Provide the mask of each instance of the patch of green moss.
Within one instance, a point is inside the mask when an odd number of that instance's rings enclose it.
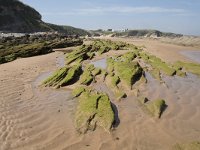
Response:
[[[192,143],[180,144],[176,144],[173,148],[173,150],[200,150],[200,142],[190,142]]]
[[[90,91],[86,90],[80,95],[79,99],[79,103],[77,109],[75,121],[77,130],[81,133],[85,133],[89,130],[93,130],[97,127],[95,126],[100,126],[104,128],[107,131],[109,131],[114,121],[114,113],[112,109],[111,103],[107,95],[105,94],[98,93],[94,91]]]
[[[5,41],[2,41],[3,46],[1,48],[0,53],[0,57],[2,58],[2,62],[1,60],[0,63],[3,63],[12,61],[18,58],[28,57],[40,55],[45,54],[52,52],[53,49],[57,48],[61,48],[70,46],[74,46],[79,45],[83,42],[80,40],[67,39],[63,38],[59,39],[59,34],[58,37],[49,37],[48,42],[46,38],[46,36],[42,37],[40,36],[33,40],[33,37],[27,37],[9,38]]]
[[[143,73],[143,70],[141,66],[136,62],[124,62],[116,61],[114,64],[114,68],[116,75],[118,75],[121,81],[125,83],[125,85],[131,89],[132,89],[132,85],[137,81],[139,80]]]
[[[84,72],[83,73],[80,77],[80,78],[79,82],[84,85],[88,85],[93,81],[94,77],[92,74],[92,71],[96,69],[95,68],[94,65],[90,64],[88,65],[84,68]]]
[[[112,73],[114,70],[114,60],[111,58],[107,58],[106,62],[107,64],[107,68],[106,68],[108,72],[108,73]]]
[[[127,53],[126,53],[120,57],[122,60],[122,61],[126,61],[130,62],[135,58],[138,56],[133,52],[129,52]]]
[[[116,87],[119,82],[120,82],[120,78],[117,76],[115,75],[111,77],[111,84]]]
[[[170,65],[164,62],[159,58],[155,56],[148,54],[144,52],[141,52],[140,55],[143,60],[147,63],[151,65],[153,69],[156,69],[156,72],[158,70],[165,74],[169,76],[172,76],[176,74],[176,70]],[[155,75],[156,78],[159,78],[157,77],[159,76]]]
[[[75,65],[71,67],[64,67],[54,72],[53,75],[48,78],[44,81],[41,83],[46,86],[50,86],[58,88],[62,86],[68,85],[69,84],[80,75],[81,71],[81,66],[82,65],[79,64]]]
[[[148,102],[149,101],[148,98],[144,97],[140,97],[139,100],[141,104],[144,104]]]
[[[106,83],[108,87],[110,87],[111,90],[115,96],[117,100],[121,100],[119,99],[124,98],[127,96],[125,92],[122,91],[124,90],[119,89],[117,85],[120,81],[119,77],[115,75],[111,75],[109,73],[106,77]]]
[[[64,67],[62,68],[61,68],[54,72],[53,75],[52,75],[42,82],[43,85],[48,86],[55,86],[61,81],[62,81],[65,76],[66,76],[69,69],[68,67]]]
[[[121,100],[122,98],[126,98],[127,96],[127,94],[121,90],[117,89],[116,91],[116,88],[114,94],[115,92],[115,96],[117,100]]]
[[[176,70],[171,67],[171,66],[164,62],[159,58],[158,58],[155,56],[150,56],[149,59],[149,61],[148,61],[154,69],[155,68],[156,68],[160,70],[166,74],[166,75],[171,76],[175,75],[176,74]]]
[[[65,61],[66,59],[65,64],[67,64],[67,65],[77,60],[81,60],[82,61],[88,58],[87,57],[87,56],[85,52],[76,52],[78,53],[75,52],[73,53],[71,53],[67,55]]]
[[[100,46],[100,50],[99,48],[98,52],[100,55],[109,51],[110,49],[111,51],[111,48],[106,46],[102,46],[101,48]]]
[[[111,103],[109,97],[105,94],[101,94],[100,99],[98,101],[97,115],[98,125],[102,127],[108,132],[109,132],[111,128],[114,121],[114,113],[112,109]]]
[[[93,52],[88,52],[87,55],[89,59],[92,59],[95,55],[95,53]]]
[[[155,68],[149,71],[150,73],[153,77],[154,78],[160,81],[162,81],[161,76],[159,69]]]
[[[87,92],[83,92],[79,98],[79,103],[77,109],[75,120],[77,130],[81,133],[86,133],[88,129],[89,130],[94,130],[96,126],[94,122],[94,124],[91,124],[92,120],[94,119],[97,112],[97,108],[98,100],[100,97],[100,95],[86,91]]]
[[[104,82],[106,78],[107,74],[108,75],[107,71],[106,71],[103,69],[101,69],[101,75],[100,73],[101,79],[103,82]]]
[[[11,54],[9,55],[8,55],[4,57],[5,61],[6,62],[10,62],[16,59],[17,58],[15,54]]]
[[[80,76],[80,78],[79,82],[84,85],[88,85],[93,81],[93,77],[90,71],[88,70],[84,70],[83,74]]]
[[[179,62],[177,62],[173,65],[180,68],[183,68],[189,72],[190,72],[199,76],[200,76],[200,64],[192,63],[190,63],[178,61]]]
[[[78,87],[76,87],[72,92],[72,96],[75,97],[79,97],[82,93],[86,91],[85,88],[86,87],[80,86]]]
[[[68,71],[67,74],[64,79],[60,81],[58,85],[55,87],[57,88],[67,85],[73,80],[78,77],[79,77],[79,76],[81,72],[81,65],[80,64],[72,66]]]
[[[160,118],[162,113],[164,110],[166,106],[165,101],[162,99],[157,99],[159,100],[150,101],[149,103],[145,104],[145,105],[147,109],[154,117],[159,118]]]
[[[92,75],[95,76],[100,74],[101,73],[101,69],[100,68],[96,68],[92,71]]]

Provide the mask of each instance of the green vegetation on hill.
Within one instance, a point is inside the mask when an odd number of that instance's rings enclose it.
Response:
[[[132,37],[130,36],[139,37],[180,37],[184,36],[181,34],[177,34],[173,33],[163,32],[156,30],[129,30],[122,32],[118,32],[114,35],[117,36],[125,36]]]
[[[60,33],[64,33],[68,35],[76,35],[81,36],[90,35],[90,33],[85,30],[78,28],[77,28],[70,26],[66,26],[62,25],[64,26],[58,25],[56,25],[47,23],[46,25],[53,31],[56,31]]]
[[[42,17],[36,10],[29,6],[22,3],[21,1],[17,0],[0,0],[0,31],[7,32],[26,33],[39,32],[43,32],[52,31],[50,32],[56,31],[67,34],[68,35],[89,35],[90,33],[84,30],[76,28],[69,26],[63,26],[55,25],[43,22],[42,19],[41,21]]]

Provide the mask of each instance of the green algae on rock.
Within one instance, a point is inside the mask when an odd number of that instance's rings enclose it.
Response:
[[[86,87],[80,86],[76,87],[72,92],[72,96],[75,97],[79,97],[82,93],[86,91],[85,88]]]
[[[83,43],[82,40],[78,39],[61,38],[58,34],[54,37],[49,35],[49,36],[42,35],[37,37],[32,36],[28,37],[24,36],[24,37],[13,38],[9,38],[4,41],[1,38],[0,41],[4,45],[0,46],[0,64],[12,61],[18,58],[22,58],[40,55],[45,54],[52,52],[53,49],[60,48],[68,47],[73,46],[77,46],[82,44]]]
[[[118,61],[114,63],[114,68],[116,75],[118,75],[121,81],[131,89],[132,89],[132,85],[137,81],[139,80],[143,73],[143,70],[141,66],[136,62],[122,62]]]
[[[199,76],[200,76],[200,64],[195,63],[191,63],[178,61],[179,62],[177,62],[173,65],[180,68],[183,68],[189,72],[190,72]]]
[[[52,75],[42,82],[43,85],[48,86],[55,86],[66,76],[69,69],[68,67],[65,67],[61,68],[54,72],[53,75]]]
[[[111,90],[115,96],[117,100],[121,100],[119,99],[124,98],[127,96],[125,92],[122,91],[124,90],[119,89],[117,85],[120,81],[120,78],[118,76],[109,74],[106,76],[106,82],[107,86],[111,88]]]
[[[162,99],[158,99],[156,100],[148,102],[150,103],[145,104],[145,105],[147,109],[154,117],[159,118],[160,118],[162,113],[164,110],[166,106],[165,101]]]
[[[81,71],[81,66],[82,65],[78,64],[70,67],[65,67],[58,69],[60,70],[55,71],[53,75],[48,78],[44,81],[41,83],[46,86],[51,86],[57,88],[64,86],[69,84],[79,76],[82,70]]]
[[[79,97],[79,103],[77,108],[76,115],[75,119],[76,127],[79,133],[85,133],[89,130],[95,130],[96,126],[100,126],[104,128],[107,132],[109,132],[111,128],[114,121],[114,112],[113,112],[111,103],[108,96],[105,94],[99,93],[95,91],[91,91],[85,90]]]
[[[94,71],[95,69],[94,65],[90,64],[86,66],[82,75],[81,75],[79,80],[80,84],[87,85],[88,85],[93,81],[94,77],[92,73],[93,69]]]
[[[191,143],[177,144],[173,147],[173,150],[200,150],[200,142],[189,142]]]

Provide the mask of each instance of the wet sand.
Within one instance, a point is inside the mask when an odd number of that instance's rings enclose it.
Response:
[[[75,130],[73,117],[76,106],[77,100],[72,98],[69,90],[64,89],[56,90],[49,88],[43,88],[38,86],[41,80],[48,76],[49,72],[53,71],[61,65],[63,65],[63,54],[57,52],[46,55],[20,59],[6,64],[0,65],[0,150],[78,150],[92,150],[96,149],[105,150],[109,150],[113,149],[118,150],[169,150],[174,144],[195,141],[200,141],[200,100],[200,78],[190,75],[186,78],[174,77],[170,78],[168,77],[164,78],[165,84],[161,84],[153,79],[148,73],[146,74],[148,81],[147,85],[138,87],[141,95],[146,96],[150,99],[164,98],[168,106],[160,119],[155,119],[145,113],[138,102],[136,97],[132,95],[120,102],[112,99],[118,120],[114,130],[110,134],[105,132],[100,128],[93,132],[89,132],[85,135],[79,135]],[[110,92],[110,89],[103,85],[96,85],[98,89]],[[175,52],[178,57],[172,60],[183,58],[187,60],[184,56],[180,55],[179,50],[175,48]],[[166,46],[166,49],[171,49],[175,45]],[[95,58],[96,61],[103,58]],[[104,57],[111,54],[105,54]],[[169,58],[169,55],[164,56]]]
[[[200,63],[200,50],[198,51],[181,51],[180,53],[191,60],[196,62],[199,63]]]

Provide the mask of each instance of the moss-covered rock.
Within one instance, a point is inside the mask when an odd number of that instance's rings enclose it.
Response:
[[[82,93],[86,91],[85,88],[86,87],[80,86],[76,87],[72,92],[72,96],[75,97],[79,97]]]
[[[141,104],[144,104],[148,102],[149,101],[147,97],[140,97],[139,100]]]
[[[92,75],[95,76],[99,75],[101,73],[101,69],[100,68],[96,68],[92,71]]]
[[[70,53],[69,52],[66,56],[66,60],[65,58],[66,61],[65,62],[67,65],[72,63],[73,62],[78,60],[80,63],[80,61],[82,62],[84,60],[88,59],[89,57],[87,53],[88,50],[92,48],[89,46],[81,46],[81,47],[75,50]]]
[[[111,103],[107,95],[105,94],[98,93],[94,91],[90,91],[86,90],[81,94],[79,98],[79,102],[76,113],[75,121],[77,130],[80,132],[78,133],[85,133],[89,130],[93,130],[97,127],[95,126],[100,126],[104,128],[105,130],[109,132],[110,128],[111,128],[114,121],[114,113],[112,109]]]
[[[84,72],[83,73],[80,77],[80,81],[79,79],[80,84],[87,85],[88,85],[93,81],[94,77],[92,73],[92,71],[96,70],[95,69],[94,65],[90,64],[88,65],[84,68]]]
[[[151,65],[153,69],[152,74],[153,72],[153,76],[157,78],[158,80],[159,78],[156,72],[159,72],[157,71],[164,73],[165,75],[172,76],[176,74],[176,70],[173,68],[174,67],[164,62],[159,58],[153,55],[148,54],[144,52],[140,52],[140,55],[141,57],[146,63]]]
[[[152,68],[154,69],[149,70],[150,73],[153,77],[154,78],[160,81],[162,81],[160,70],[156,68]]]
[[[65,67],[61,68],[54,72],[53,75],[52,75],[42,82],[43,85],[48,86],[54,86],[58,85],[59,82],[63,80],[64,77],[65,79],[65,75],[66,76],[69,69],[68,67]]]
[[[88,85],[93,81],[93,76],[89,70],[84,70],[83,74],[81,76],[79,82],[81,83],[79,84]]]
[[[98,101],[97,114],[96,118],[97,116],[97,124],[102,127],[108,132],[109,132],[111,128],[114,121],[114,113],[112,109],[111,103],[109,98],[108,95],[104,94],[101,94],[100,99]]]
[[[64,79],[60,81],[60,83],[56,86],[57,88],[67,85],[72,81],[80,76],[81,70],[81,65],[80,64],[72,66],[68,71],[67,74]]]
[[[137,57],[137,55],[133,52],[130,52],[126,53],[119,58],[123,61],[126,61],[131,62],[133,60],[135,60],[133,59]]]
[[[136,62],[125,62],[127,61],[123,62],[118,61],[114,63],[114,68],[116,75],[118,75],[120,79],[128,88],[132,89],[132,85],[141,78],[142,74],[143,74],[143,70],[141,66]]]
[[[108,87],[110,87],[111,90],[115,96],[117,100],[119,100],[126,97],[127,96],[125,92],[121,89],[117,88],[119,87],[117,86],[120,81],[119,77],[115,75],[109,74],[106,76],[106,83]]]
[[[180,144],[176,144],[173,148],[173,150],[200,150],[200,142],[192,142],[190,143]]]
[[[97,108],[98,100],[100,97],[100,95],[86,91],[82,93],[79,99],[79,102],[76,113],[75,120],[77,130],[81,133],[86,133],[88,129],[89,131],[90,129],[94,130],[96,126],[95,122],[94,124],[91,124],[92,120],[94,119],[97,112]]]
[[[152,54],[149,58],[149,61],[148,62],[153,66],[151,67],[156,68],[162,71],[167,75],[172,76],[176,74],[176,70],[171,67],[171,66],[164,62],[159,58],[155,57],[157,56],[152,56]]]
[[[81,66],[82,65],[79,64],[75,65],[71,67],[64,67],[54,72],[54,74],[41,83],[46,86],[51,86],[57,88],[70,84],[79,77],[82,70],[81,71]]]
[[[191,63],[178,61],[178,62],[175,63],[174,66],[179,68],[183,68],[189,72],[190,72],[199,76],[200,76],[200,64],[195,63]]]
[[[58,48],[65,48],[65,47],[81,45],[82,44],[82,40],[78,39],[72,39],[61,37],[59,36],[61,35],[53,35],[49,36],[45,35],[40,35],[42,36],[35,36],[37,37],[31,36],[25,36],[21,37],[0,39],[0,43],[4,44],[3,45],[0,50],[0,64],[12,61],[18,58],[21,58],[35,56],[45,54],[52,52],[53,49]]]
[[[162,99],[158,99],[156,100],[148,102],[150,103],[145,104],[145,105],[147,109],[154,117],[159,118],[160,118],[162,113],[164,110],[166,106],[165,101]]]
[[[111,58],[107,58],[106,62],[107,64],[107,68],[106,68],[108,73],[112,73],[114,70],[114,60]]]

